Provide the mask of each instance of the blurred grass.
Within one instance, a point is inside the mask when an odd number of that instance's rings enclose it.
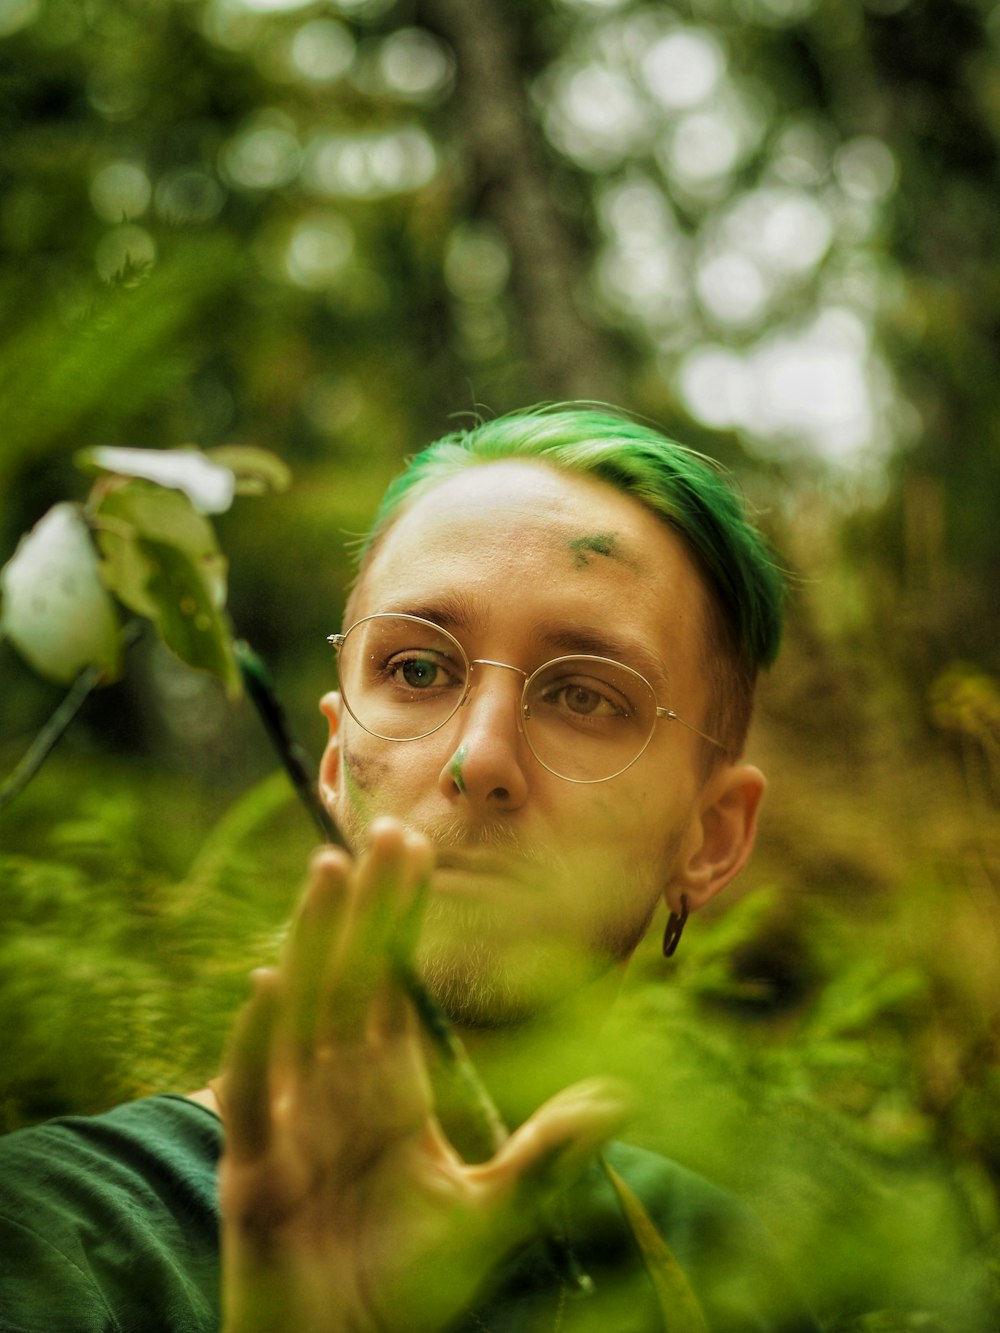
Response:
[[[199,1086],[216,1070],[232,1015],[246,993],[248,970],[274,954],[277,933],[293,902],[312,839],[282,774],[269,775],[224,808],[218,794],[145,767],[70,756],[53,762],[8,813],[0,862],[4,924],[0,940],[0,1027],[7,1053],[0,1076],[0,1113],[4,1130],[57,1113],[98,1111],[119,1101],[161,1090],[187,1091]]]
[[[693,921],[672,964],[657,957],[655,934],[643,949],[600,1051],[642,1093],[629,1139],[675,1158],[743,1195],[763,1217],[816,1306],[842,1328],[904,1328],[903,1313],[926,1313],[923,1328],[966,1333],[981,1326],[977,1290],[986,1280],[985,1244],[996,1231],[1000,1134],[996,1053],[998,976],[995,917],[968,881],[982,838],[957,771],[940,759],[894,773],[898,799],[882,804],[879,765],[854,771],[853,787],[826,755],[823,781],[812,754],[807,782],[792,762],[774,782],[759,871],[730,900]],[[193,766],[173,773],[164,763],[101,755],[68,745],[4,816],[0,860],[0,1026],[6,1053],[0,1072],[0,1122],[5,1130],[60,1112],[91,1111],[158,1090],[189,1091],[214,1073],[249,970],[270,957],[295,895],[314,835],[281,773],[265,776],[242,792]],[[844,829],[880,824],[885,860],[870,856],[868,834],[844,843]],[[933,770],[940,780],[919,807],[906,797]],[[893,1310],[896,1323],[857,1322],[877,1309]],[[774,741],[764,708],[758,744],[766,751]]]
[[[737,1190],[762,1215],[830,1329],[939,1329],[960,1333],[991,1329],[999,1306],[984,1295],[1000,1195],[1000,905],[1000,841],[993,784],[993,682],[981,673],[952,672],[929,700],[918,697],[884,650],[877,617],[858,589],[845,617],[836,565],[797,584],[783,659],[763,683],[750,753],[770,777],[757,855],[741,881],[690,923],[676,961],[662,960],[655,930],[641,950],[606,1042],[578,1055],[584,1062],[598,1053],[643,1093],[629,1137]],[[39,776],[0,819],[0,1034],[0,1128],[9,1129],[61,1112],[90,1112],[156,1090],[190,1091],[214,1074],[250,969],[269,958],[294,899],[315,834],[268,750],[247,703],[229,704],[215,682],[178,664],[147,637],[132,650],[126,681],[98,694]],[[237,625],[273,663],[296,727],[317,759],[324,733],[314,702],[333,679],[323,636],[338,624],[350,568],[341,550],[383,483],[377,467],[360,487],[348,468],[330,464],[302,475],[293,495],[235,511],[219,524],[234,566],[231,608]],[[1,769],[12,769],[54,695],[26,688],[26,670],[4,648],[0,661],[11,699],[31,696],[20,734],[0,743]],[[545,1068],[553,1053],[525,1049],[524,1062]]]

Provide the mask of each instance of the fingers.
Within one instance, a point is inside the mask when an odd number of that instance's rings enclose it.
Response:
[[[419,892],[429,876],[433,856],[427,839],[386,818],[373,824],[368,848],[356,862],[342,849],[326,847],[313,856],[305,889],[291,927],[279,969],[262,969],[254,974],[254,993],[238,1018],[223,1079],[225,1105],[234,1158],[247,1160],[266,1152],[273,1130],[273,1099],[289,1087],[284,1072],[305,1075],[317,1057],[337,1043],[362,1041],[372,1035],[403,1031],[409,1020],[408,1001],[395,976],[394,958],[415,939]]]
[[[239,1015],[231,1042],[228,1065],[224,1080],[227,1127],[227,1149],[234,1161],[249,1161],[266,1152],[270,1136],[270,1056],[278,1003],[277,976],[273,970],[262,969],[254,974],[254,994]]]
[[[369,845],[354,871],[347,914],[339,946],[330,960],[321,997],[318,1039],[333,1042],[359,1040],[374,1029],[398,1028],[405,1020],[406,1001],[391,972],[400,936],[411,932],[418,891],[429,875],[432,857],[427,839],[392,820],[379,820],[372,826]]]
[[[418,927],[419,907],[434,858],[427,838],[388,818],[373,823],[368,846],[356,863],[343,849],[323,848],[312,859],[306,888],[292,925],[281,966],[283,995],[282,1030],[293,1060],[310,1059],[317,1045],[360,1040],[372,1026],[381,1031],[397,1029],[406,1021],[406,999],[390,975],[390,961],[412,950]]]
[[[316,1041],[319,1004],[331,956],[337,948],[348,910],[348,887],[352,863],[347,853],[335,848],[324,848],[314,856],[310,865],[308,882],[291,928],[283,962],[286,996],[285,1031],[293,1057],[300,1059],[313,1049]]]

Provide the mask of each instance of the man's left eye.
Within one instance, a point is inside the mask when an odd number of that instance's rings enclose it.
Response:
[[[567,686],[564,691],[564,700],[567,707],[572,711],[579,714],[591,714],[599,709],[603,702],[606,706],[609,702],[603,698],[596,691],[579,686]]]
[[[622,702],[617,702],[605,691],[574,682],[567,682],[546,689],[542,697],[544,702],[578,717],[594,716],[603,717],[623,716],[627,711]]]
[[[394,674],[410,687],[416,689],[422,689],[440,683],[441,669],[439,665],[433,661],[426,658],[410,658],[395,667]]]

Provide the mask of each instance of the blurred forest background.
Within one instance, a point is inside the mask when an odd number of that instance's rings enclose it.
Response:
[[[406,454],[475,414],[570,398],[613,400],[733,468],[793,575],[786,653],[764,684],[751,752],[772,778],[758,857],[738,887],[690,928],[675,963],[643,954],[623,1003],[628,1050],[651,1094],[633,1136],[740,1190],[766,1218],[829,1328],[973,1328],[967,1280],[997,1283],[1000,1114],[1000,4],[982,0],[0,0],[0,564],[52,503],[86,493],[72,456],[84,445],[256,444],[280,454],[294,474],[286,494],[240,502],[218,520],[234,624],[267,659],[302,740],[317,757],[325,736],[314,704],[333,676],[325,636],[338,627],[350,568],[344,550]],[[166,1088],[187,1090],[213,1072],[249,967],[270,953],[314,838],[249,709],[144,636],[130,651],[125,679],[95,694],[46,767],[0,818],[0,1122],[4,1129]],[[62,696],[0,641],[0,774],[11,771]]]

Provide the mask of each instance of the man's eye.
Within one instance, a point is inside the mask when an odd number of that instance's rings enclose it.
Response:
[[[578,683],[569,682],[547,689],[543,697],[546,704],[579,717],[591,716],[608,718],[625,716],[629,711],[623,699],[613,698],[606,692]]]
[[[563,690],[563,701],[566,707],[571,711],[578,714],[590,714],[601,710],[601,705],[608,703],[596,691],[580,686],[570,685]]]
[[[440,663],[427,656],[412,656],[391,662],[388,673],[391,679],[397,683],[418,691],[436,687],[444,687],[451,683],[453,677]]]

